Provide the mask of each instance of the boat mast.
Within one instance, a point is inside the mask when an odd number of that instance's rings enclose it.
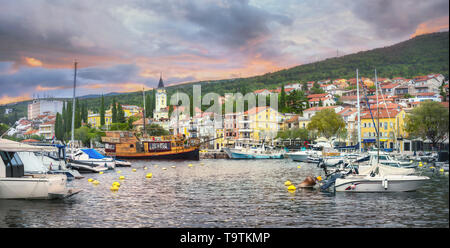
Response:
[[[377,149],[377,163],[379,163],[380,144],[380,128],[379,119],[380,113],[379,109],[378,92],[378,86],[377,77],[376,68],[375,71],[375,78],[376,94],[376,98],[377,104],[376,102],[377,110]]]
[[[357,87],[357,106],[358,114],[357,112],[358,121],[357,125],[358,131],[358,141],[359,150],[360,154],[362,151],[361,136],[360,119],[360,106],[359,89],[359,84],[358,69],[356,69],[356,73]]]
[[[74,64],[74,79],[73,96],[72,111],[72,115],[71,132],[71,144],[72,152],[73,154],[74,138],[74,127],[75,117],[75,113],[76,89],[76,81],[77,65],[77,61],[75,61]]]
[[[144,137],[144,135],[146,132],[146,128],[145,123],[146,125],[145,121],[146,123],[146,109],[145,94],[145,90],[143,85],[143,136],[141,137]]]

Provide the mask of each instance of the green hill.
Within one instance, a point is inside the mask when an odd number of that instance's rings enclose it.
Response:
[[[220,80],[212,82],[199,82],[202,86],[202,92],[232,93],[244,86],[251,91],[263,88],[274,88],[279,87],[282,83],[313,81],[328,79],[346,78],[347,79],[356,77],[355,72],[358,67],[360,76],[373,78],[375,67],[379,77],[386,77],[388,78],[399,77],[411,78],[415,76],[426,75],[432,73],[442,73],[448,80],[449,70],[449,32],[440,32],[418,36],[392,46],[365,51],[336,58],[331,58],[318,62],[302,65],[272,73],[268,73],[260,76],[230,80]],[[173,86],[172,89],[179,89],[190,88],[191,85],[186,84],[181,86]]]
[[[373,78],[375,67],[379,76],[388,78],[399,77],[411,78],[415,76],[426,75],[432,73],[442,73],[448,81],[449,69],[449,32],[441,32],[418,36],[409,40],[390,46],[357,53],[335,58],[328,59],[318,62],[297,66],[287,69],[254,77],[195,82],[166,87],[169,95],[177,90],[192,95],[192,85],[201,84],[203,93],[214,92],[221,94],[239,92],[244,93],[263,88],[274,89],[284,83],[313,81],[342,78],[355,78],[355,69],[359,69],[360,76]],[[105,96],[105,104],[110,105],[114,96],[121,104],[142,105],[142,92]],[[99,108],[100,98],[80,99],[88,104],[88,108],[97,112]],[[26,105],[30,101],[14,104],[13,109],[18,110],[17,117],[26,116]],[[5,106],[0,106],[0,113],[4,110]]]

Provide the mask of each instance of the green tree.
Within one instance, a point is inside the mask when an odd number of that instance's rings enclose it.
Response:
[[[319,85],[316,81],[310,91],[311,94],[321,94],[326,92],[320,87],[320,83]]]
[[[411,111],[411,113],[407,115],[406,120],[406,125],[405,130],[413,137],[418,137],[424,140],[429,139],[435,149],[437,144],[444,141],[448,137],[449,127],[449,110],[437,102],[431,101],[425,101]]]
[[[170,132],[164,129],[164,128],[157,124],[151,124],[150,127],[146,128],[146,131],[148,135],[153,136],[159,136],[170,135]]]
[[[124,111],[122,106],[119,102],[117,105],[117,122],[120,123],[126,123],[126,119]]]
[[[5,133],[9,128],[10,127],[6,124],[0,123],[0,136],[4,134],[2,133]]]
[[[149,93],[151,94],[147,94],[146,96],[145,109],[146,107],[145,113],[146,111],[145,116],[147,118],[151,118],[153,112],[152,105],[153,105],[152,102],[151,95],[153,94]]]
[[[80,126],[81,128],[81,110],[80,106],[79,101],[80,100],[76,99],[75,104],[75,129],[79,128]]]
[[[311,121],[306,128],[311,131],[316,131],[318,135],[323,136],[328,139],[332,137],[336,137],[337,134],[345,129],[345,123],[342,117],[333,110],[329,109],[323,109],[315,114],[311,119]]]
[[[56,139],[62,141],[64,139],[64,135],[63,122],[62,117],[60,113],[58,113],[56,114],[55,127],[55,135]]]
[[[115,98],[113,98],[112,109],[112,123],[117,123],[118,121],[118,115],[117,106]]]
[[[106,122],[105,121],[105,106],[103,93],[101,98],[100,113],[100,125],[103,126],[104,126]]]
[[[293,90],[286,98],[286,107],[288,112],[292,113],[301,114],[302,116],[304,110],[307,108],[308,104],[308,100],[306,96],[303,91]]]
[[[281,87],[280,97],[279,106],[278,106],[280,110],[280,112],[284,113],[286,110],[286,96],[284,84]]]

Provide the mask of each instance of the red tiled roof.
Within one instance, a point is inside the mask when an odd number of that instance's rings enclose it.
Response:
[[[262,111],[267,109],[269,107],[265,106],[263,107],[255,107],[247,111],[245,111],[245,114],[253,114],[258,113]]]
[[[387,84],[381,87],[383,89],[391,89],[396,87],[400,85],[398,84]]]
[[[55,124],[55,121],[48,121],[50,122],[46,122],[40,125],[46,125]]]
[[[270,92],[269,90],[265,89],[258,89],[260,90],[255,90],[254,93],[261,93],[265,91],[269,91]]]
[[[323,93],[321,94],[312,94],[307,96],[307,98],[317,98],[324,97],[330,94],[328,93]]]
[[[25,133],[23,134],[25,135],[29,135],[34,134],[39,132],[39,130],[35,130],[31,129],[33,130],[28,131]]]
[[[320,98],[314,98],[307,100],[310,102],[315,102],[324,101],[330,98],[325,97],[322,97]]]
[[[27,143],[36,142],[41,142],[39,140],[33,139],[26,139],[21,141],[22,143],[26,143],[29,142]]]

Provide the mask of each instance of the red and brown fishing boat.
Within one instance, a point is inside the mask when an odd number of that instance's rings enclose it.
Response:
[[[132,131],[105,131],[106,136],[102,137],[102,141],[105,145],[105,152],[107,156],[126,159],[167,159],[169,160],[174,159],[199,160],[199,146],[197,140],[193,139],[186,139],[185,137],[172,135],[166,136],[151,136],[138,138]]]

